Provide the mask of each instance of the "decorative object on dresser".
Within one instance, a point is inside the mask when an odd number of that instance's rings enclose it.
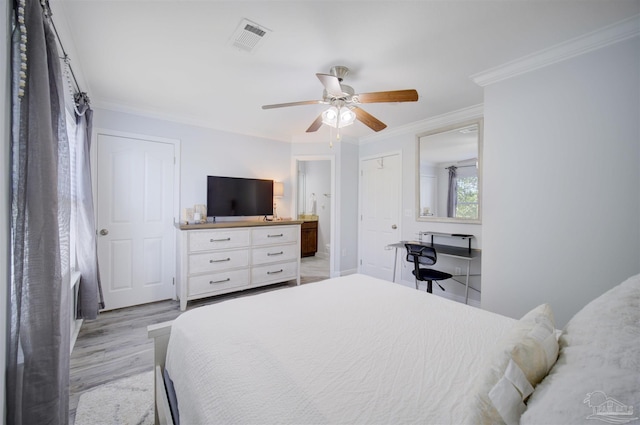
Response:
[[[243,222],[227,222],[179,226],[178,265],[177,294],[180,300],[180,307],[184,312],[188,301],[197,299],[296,279],[300,285],[300,221],[275,222],[271,221],[245,221]]]
[[[317,219],[315,220],[306,220],[302,223],[301,228],[301,256],[304,257],[314,256],[317,251],[318,235],[318,223]]]
[[[282,182],[278,182],[274,181],[273,186],[273,194],[274,198],[273,211],[273,217],[274,221],[279,219],[277,215],[277,204],[276,199],[278,198],[282,198],[284,195],[284,185]]]

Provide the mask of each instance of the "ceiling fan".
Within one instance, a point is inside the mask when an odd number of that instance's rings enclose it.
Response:
[[[365,93],[355,94],[354,88],[342,83],[345,76],[350,72],[346,66],[333,66],[328,74],[317,73],[316,75],[324,87],[323,95],[321,100],[311,100],[267,105],[263,105],[261,109],[270,109],[293,106],[316,104],[324,104],[332,106],[319,115],[305,132],[316,132],[323,123],[339,129],[353,123],[356,118],[376,132],[386,128],[385,124],[358,106],[362,103],[409,102],[418,101],[418,93],[414,89]]]

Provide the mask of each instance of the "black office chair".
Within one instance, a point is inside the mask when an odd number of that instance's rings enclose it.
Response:
[[[432,282],[435,281],[444,292],[444,288],[437,281],[453,278],[451,274],[428,268],[421,268],[420,265],[430,266],[436,264],[437,260],[436,250],[432,247],[418,244],[413,244],[409,243],[405,245],[407,252],[407,261],[414,264],[414,269],[412,272],[415,278],[415,285],[418,290],[418,281],[427,281],[427,292],[432,294]]]

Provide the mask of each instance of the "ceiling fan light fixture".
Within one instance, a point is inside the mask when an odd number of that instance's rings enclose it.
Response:
[[[356,116],[354,112],[347,108],[346,108],[341,111],[340,119],[343,124],[343,125],[347,125],[352,124],[355,120]]]
[[[355,114],[348,108],[339,108],[332,106],[326,110],[322,114],[322,122],[325,124],[335,128],[342,128],[347,126],[353,124],[356,118]]]
[[[333,123],[334,127],[337,117],[337,108],[334,107],[330,107],[330,108],[324,111],[323,114],[323,121],[326,123]]]

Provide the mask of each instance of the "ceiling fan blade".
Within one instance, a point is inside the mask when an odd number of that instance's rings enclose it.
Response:
[[[318,104],[324,104],[328,103],[323,100],[310,100],[308,101],[303,101],[284,103],[276,104],[264,105],[263,104],[262,109],[271,109],[284,107],[297,106],[303,105]]]
[[[412,89],[406,90],[388,91],[378,92],[364,93],[353,96],[355,103],[371,103],[394,102],[403,102],[418,101],[418,94],[416,90]]]
[[[307,132],[314,132],[318,130],[321,126],[323,124],[322,115],[321,113],[314,121],[306,131]]]
[[[388,126],[367,112],[362,109],[357,107],[353,107],[352,111],[356,114],[356,118],[364,124],[371,128],[373,130],[377,132],[382,130]]]
[[[334,97],[340,97],[344,96],[339,80],[335,75],[317,73],[316,75],[321,82],[324,86],[328,94]]]

